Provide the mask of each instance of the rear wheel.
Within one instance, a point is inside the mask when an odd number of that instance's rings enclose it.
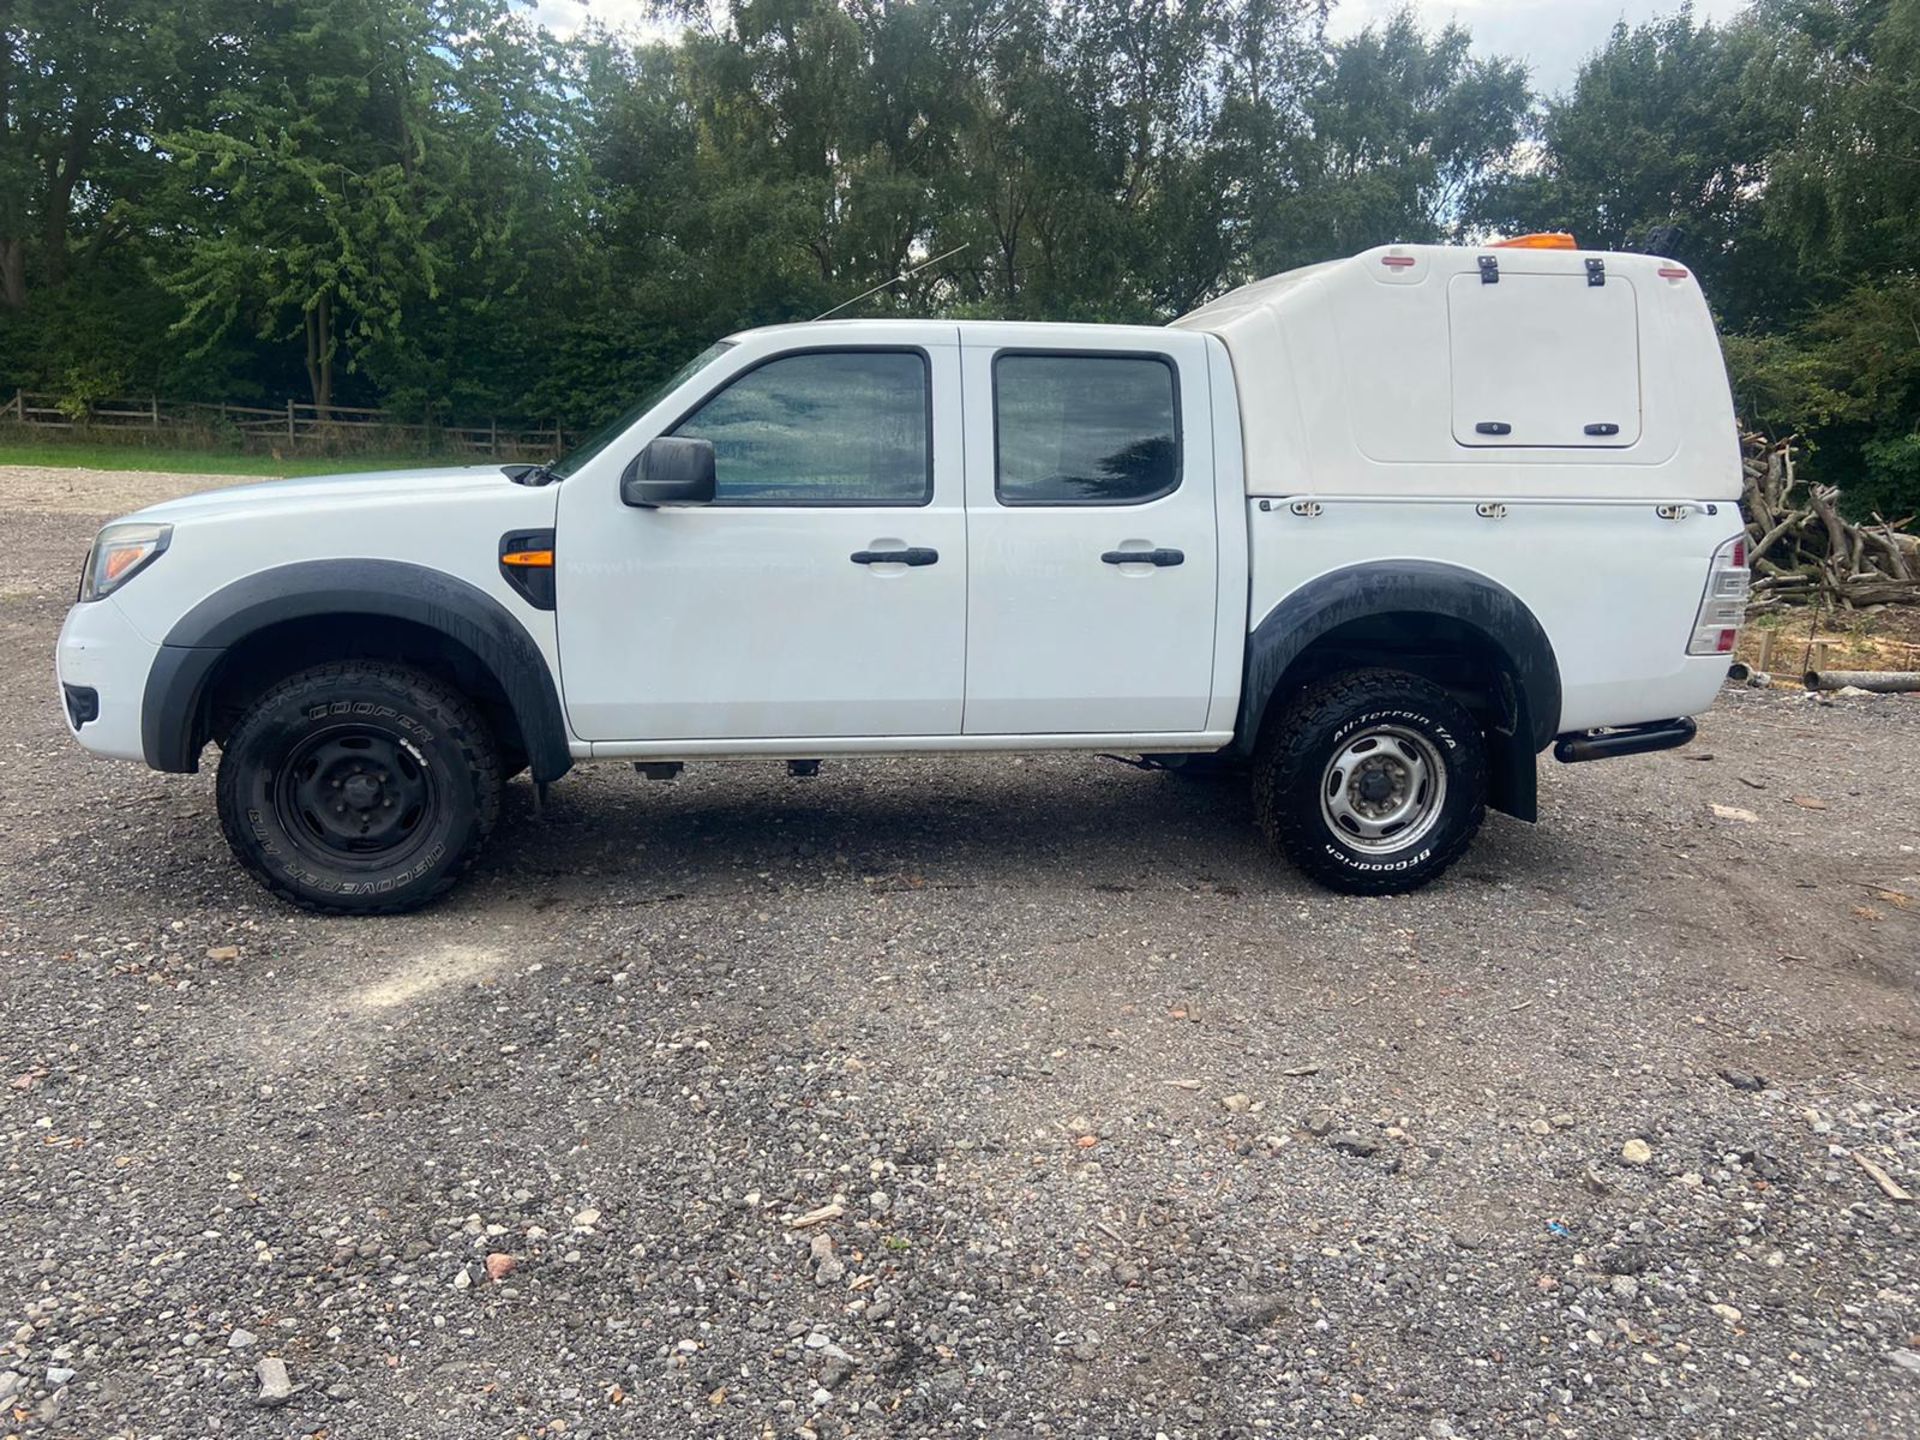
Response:
[[[216,789],[222,827],[238,860],[272,891],[306,908],[335,913],[395,913],[419,907],[447,889],[477,854],[498,813],[501,779],[496,744],[472,704],[442,681],[407,667],[369,660],[319,666],[288,678],[263,693],[244,713],[223,749]]]
[[[1348,894],[1386,894],[1413,890],[1438,876],[1466,851],[1484,818],[1487,769],[1484,742],[1474,718],[1440,688],[1412,674],[1367,669],[1332,677],[1308,688],[1267,729],[1254,761],[1254,794],[1257,816],[1271,844],[1316,882]]]

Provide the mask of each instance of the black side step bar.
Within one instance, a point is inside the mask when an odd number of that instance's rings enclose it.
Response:
[[[1554,748],[1555,758],[1563,763],[1575,763],[1665,750],[1685,745],[1695,737],[1698,727],[1692,718],[1682,717],[1633,727],[1567,734],[1557,738]]]

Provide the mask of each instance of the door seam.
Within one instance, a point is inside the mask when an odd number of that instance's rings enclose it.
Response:
[[[972,555],[971,519],[972,509],[968,496],[969,474],[966,422],[966,349],[963,345],[960,326],[954,326],[956,383],[958,410],[959,473],[959,497],[962,516],[963,548],[966,562],[963,567],[962,610],[962,680],[961,707],[956,734],[967,734],[967,709],[969,700]]]

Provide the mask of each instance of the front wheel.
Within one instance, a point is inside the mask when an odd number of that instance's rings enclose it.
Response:
[[[476,855],[498,814],[501,782],[497,748],[483,720],[464,696],[431,676],[405,666],[367,660],[317,666],[275,684],[249,706],[224,746],[215,789],[222,826],[236,858],[271,890],[305,908],[332,913],[395,913],[418,908],[448,888]]]
[[[1255,757],[1253,781],[1257,817],[1270,843],[1313,880],[1343,893],[1375,895],[1410,891],[1434,879],[1464,854],[1484,819],[1487,770],[1484,741],[1475,720],[1441,688],[1417,676],[1390,670],[1361,670],[1331,677],[1306,689],[1268,726]]]

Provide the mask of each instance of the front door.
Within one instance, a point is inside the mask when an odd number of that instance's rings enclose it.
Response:
[[[887,342],[780,351],[780,337],[752,337],[700,375],[711,387],[658,431],[712,441],[716,456],[716,499],[702,507],[642,509],[620,503],[617,468],[653,436],[638,426],[612,463],[564,482],[556,550],[558,631],[569,720],[583,740],[622,741],[950,735],[960,733],[965,658],[966,526],[963,512],[958,357],[953,326],[889,328]]]
[[[1205,337],[1173,331],[1143,333],[1088,328],[1057,349],[995,341],[993,330],[967,330],[962,353],[966,384],[970,579],[968,605],[965,732],[969,734],[1147,734],[1205,731],[1213,683],[1218,542]]]

